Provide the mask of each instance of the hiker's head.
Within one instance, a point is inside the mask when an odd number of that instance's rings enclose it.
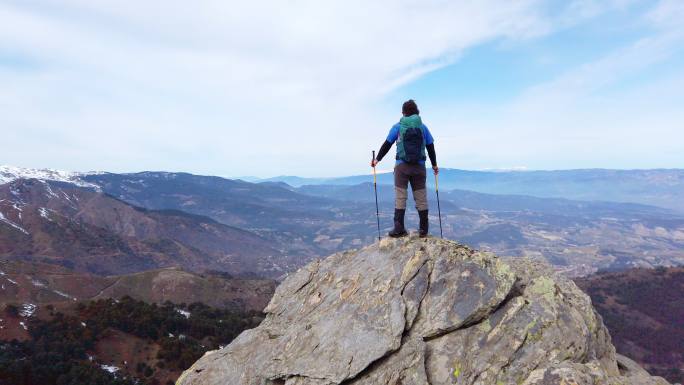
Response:
[[[403,103],[402,108],[402,114],[405,116],[417,115],[419,114],[419,110],[417,106],[417,105],[413,99],[411,99]]]

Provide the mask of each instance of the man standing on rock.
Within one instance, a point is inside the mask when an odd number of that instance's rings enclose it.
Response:
[[[428,233],[428,205],[426,187],[426,169],[425,165],[426,155],[426,149],[432,165],[433,172],[436,176],[439,171],[437,164],[433,138],[427,127],[422,123],[417,105],[414,100],[407,100],[402,107],[402,117],[399,122],[392,127],[386,140],[382,145],[375,159],[371,161],[371,166],[375,167],[389,151],[396,140],[397,146],[396,164],[394,170],[395,198],[394,229],[388,233],[390,237],[401,237],[407,235],[404,225],[404,221],[408,194],[408,184],[410,183],[420,220],[419,231],[420,237],[426,237]]]

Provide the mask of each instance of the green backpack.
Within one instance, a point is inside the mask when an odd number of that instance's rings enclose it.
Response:
[[[400,129],[397,142],[397,154],[396,159],[412,164],[417,164],[422,161],[426,161],[424,135],[421,118],[417,115],[412,115],[407,117],[402,117],[400,121]]]

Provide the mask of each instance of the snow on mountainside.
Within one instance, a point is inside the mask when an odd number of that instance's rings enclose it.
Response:
[[[85,181],[80,177],[87,175],[97,174],[100,172],[92,172],[84,173],[70,172],[51,169],[39,169],[27,168],[4,165],[0,165],[0,185],[8,183],[18,179],[34,179],[54,181],[70,183],[82,187],[87,187],[97,189],[99,190],[99,186]]]

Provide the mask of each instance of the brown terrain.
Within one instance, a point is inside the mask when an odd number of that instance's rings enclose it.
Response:
[[[633,269],[620,272],[598,274],[576,280],[577,284],[591,296],[593,304],[601,315],[612,336],[613,342],[618,352],[631,358],[638,362],[653,374],[663,376],[673,383],[684,383],[684,267],[650,269]]]
[[[122,274],[167,267],[179,267],[191,271],[217,270],[239,275],[259,272],[264,275],[281,276],[280,266],[273,263],[274,259],[287,260],[281,252],[271,247],[268,241],[253,233],[219,223],[208,218],[172,210],[149,210],[136,207],[105,194],[63,183],[21,179],[0,186],[0,256],[62,265],[77,271],[101,274]]]
[[[59,266],[42,263],[0,260],[0,304],[6,303],[43,305],[111,298],[115,299],[127,296],[150,303],[162,303],[168,301],[178,304],[200,302],[213,307],[221,308],[259,311],[266,306],[275,289],[275,281],[264,279],[231,278],[217,273],[207,273],[199,274],[186,272],[176,268],[161,269],[117,276],[100,276],[92,274],[75,272]]]
[[[160,384],[173,383],[179,376],[179,370],[164,368],[159,368],[158,364],[160,361],[157,356],[160,350],[159,344],[115,329],[108,329],[97,343],[93,354],[98,357],[104,360],[107,364],[118,368],[127,374],[133,376],[140,376],[136,369],[139,364],[144,364],[148,366],[156,368],[154,377]]]
[[[173,268],[156,270],[117,276],[101,276],[85,273],[78,273],[59,266],[42,263],[0,260],[0,310],[8,304],[14,304],[19,310],[19,315],[7,314],[0,316],[0,340],[25,340],[30,337],[26,329],[31,317],[45,318],[50,312],[47,308],[72,314],[77,303],[106,298],[118,299],[127,296],[150,303],[163,303],[167,301],[179,304],[187,304],[198,302],[217,308],[246,311],[261,311],[267,304],[274,292],[276,283],[272,280],[232,278],[216,273],[195,274]],[[109,350],[113,353],[118,350],[113,347]],[[119,333],[117,338],[122,339]]]

